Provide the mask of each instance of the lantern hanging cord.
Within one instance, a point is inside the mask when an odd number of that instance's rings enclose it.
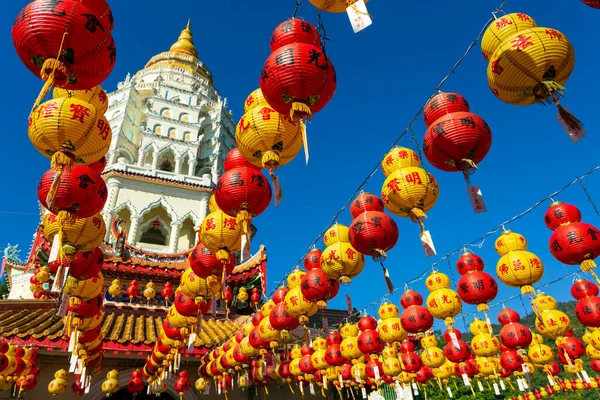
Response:
[[[598,216],[600,216],[600,212],[599,212],[597,207],[587,189],[583,183],[582,180],[578,180],[578,182],[582,190],[586,196],[588,201],[592,206],[595,212]]]
[[[479,242],[483,242],[488,237],[495,234],[501,230],[505,230],[505,226],[528,214],[547,201],[558,195],[568,188],[591,175],[600,169],[600,164],[586,173],[576,178],[555,192],[538,201],[533,205],[524,211],[512,217],[506,221],[500,224],[495,228],[491,230],[469,243],[461,245],[459,248],[445,255],[417,276],[407,281],[407,283],[412,283],[421,280],[428,273],[431,268],[436,266],[453,256],[461,252],[466,247],[479,247]]]
[[[291,18],[295,18],[299,8],[302,3],[302,0],[296,0],[296,3],[294,11]]]

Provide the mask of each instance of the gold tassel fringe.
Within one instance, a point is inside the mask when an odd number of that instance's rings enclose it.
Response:
[[[307,104],[300,102],[293,102],[291,108],[290,113],[290,117],[293,118],[304,118],[308,120],[312,119],[312,113],[309,106]]]

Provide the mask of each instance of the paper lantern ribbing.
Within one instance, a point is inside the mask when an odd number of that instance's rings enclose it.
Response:
[[[470,108],[469,104],[465,98],[459,94],[455,93],[440,93],[433,97],[426,105],[423,113],[425,125],[429,128],[436,120],[448,114],[458,112],[469,112]]]
[[[471,253],[464,253],[457,264],[458,271],[462,275],[457,284],[458,293],[462,300],[468,304],[477,305],[479,311],[485,311],[489,309],[488,303],[495,298],[498,292],[498,286],[494,278],[489,274],[483,271],[483,262],[481,258]],[[479,270],[474,268],[482,268]],[[468,270],[472,268],[475,270]]]
[[[400,317],[402,326],[407,332],[415,334],[428,331],[433,325],[434,320],[433,317],[427,308],[422,306],[423,302],[422,296],[417,292],[413,290],[407,290],[402,294],[400,301],[403,308],[405,308]]]
[[[321,39],[317,30],[313,25],[308,22],[301,19],[292,18],[292,19],[282,22],[274,31],[271,37],[270,48],[272,52],[284,46],[296,43],[305,43],[313,45],[318,48],[321,48]]]
[[[454,322],[454,318],[462,309],[462,302],[456,291],[450,289],[450,280],[445,274],[435,271],[426,278],[426,286],[430,293],[426,302],[427,308],[433,317],[439,319],[443,319],[446,325],[452,325]]]
[[[327,301],[335,297],[339,291],[339,283],[336,279],[332,279],[327,276],[324,271],[319,268],[309,270],[303,277],[300,286],[302,293],[307,300],[312,302],[316,302],[319,307],[323,308],[327,307]]]
[[[348,233],[348,228],[339,224],[337,224],[328,230],[324,237],[324,242],[327,247],[323,252],[321,256],[321,268],[329,278],[338,280],[342,283],[350,283],[352,278],[361,273],[364,267],[365,262],[363,254],[354,249],[349,240]]]
[[[424,232],[423,220],[427,217],[425,213],[433,207],[439,195],[439,189],[437,183],[431,174],[419,167],[420,162],[415,153],[408,149],[394,149],[383,158],[382,167],[387,177],[382,187],[382,200],[386,208],[394,214],[403,217],[408,217],[414,222],[418,222]],[[390,155],[392,161],[388,163]]]
[[[500,45],[503,42],[509,37],[518,32],[523,30],[536,27],[536,22],[528,15],[521,13],[510,13],[494,20],[485,32],[481,42],[481,49],[484,57],[488,62]]]
[[[496,97],[507,103],[515,105],[528,105],[536,103],[555,103],[558,108],[560,120],[570,134],[583,132],[582,123],[563,107],[559,101],[564,89],[563,85],[568,79],[574,67],[575,59],[573,47],[564,34],[554,29],[535,26],[535,22],[527,15],[520,13],[515,17],[522,22],[516,23],[514,15],[504,17],[489,26],[484,37],[490,38],[490,42],[499,41],[488,46],[490,50],[495,49],[489,60],[487,72],[489,86]],[[501,32],[498,26],[506,25]],[[485,56],[487,50],[482,46]]]
[[[309,0],[309,2],[319,9],[328,12],[337,13],[341,13],[346,12],[347,8],[351,6],[357,1],[355,0]],[[365,0],[365,4],[366,2],[369,0]]]
[[[574,282],[570,292],[578,302],[575,308],[575,313],[576,317],[584,326],[594,328],[600,327],[600,299],[598,296],[599,291],[597,286],[592,282],[579,279]]]
[[[470,330],[473,335],[471,342],[471,348],[474,354],[479,357],[491,357],[496,355],[500,349],[500,341],[489,333],[490,329],[487,322],[475,319],[470,326]]]
[[[269,104],[278,112],[282,114],[289,114],[292,118],[303,119],[308,118],[325,107],[334,94],[336,87],[336,74],[333,65],[320,46],[299,42],[296,42],[280,47],[273,51],[264,64],[260,77],[260,85],[263,95]]]
[[[596,9],[600,9],[600,1],[598,0],[582,0],[583,3],[591,7]]]
[[[533,253],[526,251],[527,247],[527,242],[523,236],[517,233],[510,231],[504,231],[496,241],[495,246],[496,250],[501,257],[496,266],[496,273],[499,279],[507,286],[520,288],[523,294],[535,292],[532,285],[536,283],[542,278],[544,271],[544,267],[542,261]]]
[[[443,171],[453,172],[462,171],[466,180],[477,169],[477,165],[483,160],[491,147],[492,139],[490,127],[481,117],[467,110],[450,112],[440,116],[432,122],[424,136],[423,143],[423,149],[425,156],[433,166]],[[428,106],[432,102],[439,102],[438,98],[445,98],[444,103],[450,103],[448,97],[455,98],[455,94],[441,93],[428,102]],[[461,102],[457,98],[454,102]]]
[[[546,212],[545,219],[547,226],[554,231],[549,241],[550,252],[560,262],[571,265],[575,265],[579,264],[582,271],[591,273],[599,284],[600,280],[593,271],[596,267],[594,260],[600,253],[600,231],[593,225],[581,222],[581,214],[575,206],[566,204],[559,202],[554,202]]]
[[[77,252],[83,252],[92,250],[100,244],[105,236],[106,230],[104,220],[100,214],[85,218],[78,218],[74,221],[65,220],[61,221],[54,213],[43,216],[44,236],[50,240],[53,244],[57,239],[59,248],[59,261],[64,254],[74,254]]]
[[[112,37],[113,17],[110,7],[105,1],[83,2],[72,0],[65,0],[58,3],[50,0],[36,0],[26,6],[18,15],[12,28],[13,43],[21,60],[29,70],[47,82],[47,86],[53,85],[70,89],[89,89],[100,84],[111,73],[116,61],[116,48]]]
[[[208,214],[203,221],[199,233],[199,238],[206,248],[215,253],[218,260],[225,264],[230,262],[231,254],[241,250],[241,240],[242,230],[240,225],[235,217],[227,216],[223,211],[219,210]]]
[[[398,343],[406,339],[407,333],[402,326],[399,316],[399,308],[392,303],[386,302],[379,307],[378,314],[381,320],[378,327],[378,331],[383,342],[390,344]]]

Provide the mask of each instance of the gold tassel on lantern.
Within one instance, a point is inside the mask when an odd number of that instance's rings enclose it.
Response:
[[[56,78],[56,72],[58,71],[62,76],[66,77],[68,73],[66,65],[58,59],[62,56],[62,51],[65,38],[68,33],[66,30],[62,37],[61,42],[57,56],[55,59],[50,58],[45,60],[40,71],[40,78],[45,81],[44,85],[34,103],[34,105],[30,114],[34,112],[42,100],[48,93],[55,82]],[[50,73],[46,72],[50,70]]]
[[[308,119],[309,121],[312,117],[312,113],[310,108],[307,104],[300,102],[293,102],[290,111],[290,117],[293,118],[297,113],[305,116],[304,118]]]

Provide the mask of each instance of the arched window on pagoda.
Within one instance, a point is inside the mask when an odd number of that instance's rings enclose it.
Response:
[[[187,132],[184,132],[184,141],[188,142],[191,141],[191,133],[189,131],[185,131]]]
[[[177,137],[177,132],[176,128],[170,128],[169,131],[169,138],[176,139]]]
[[[161,134],[162,128],[160,124],[155,124],[153,128],[153,130],[154,134],[159,135]]]
[[[169,118],[171,117],[171,113],[170,109],[166,108],[164,108],[160,110],[160,115],[165,118]]]
[[[190,175],[190,168],[189,159],[189,155],[186,153],[182,158],[180,162],[181,163],[180,174],[185,175]]]
[[[173,172],[174,172],[175,166],[175,157],[172,149],[168,149],[163,153],[159,156],[158,169],[162,171]]]
[[[178,245],[177,247],[178,251],[186,251],[190,249],[195,246],[196,233],[194,229],[194,223],[192,218],[188,217],[184,222],[181,227],[179,231]]]
[[[146,230],[142,232],[142,235],[139,242],[158,245],[165,246],[167,245],[167,236],[161,229],[161,222],[157,219],[152,222],[152,224]]]
[[[153,162],[154,153],[154,149],[153,147],[149,147],[145,152],[144,158],[144,162],[143,164],[145,167],[152,168]]]
[[[179,120],[183,122],[189,122],[189,114],[185,113],[181,113],[179,117]]]
[[[137,231],[138,241],[141,245],[146,244],[160,246],[169,246],[169,238],[171,231],[171,218],[165,209],[160,203],[149,210],[144,212],[139,223],[138,233]],[[165,249],[161,247],[155,249],[159,251],[164,251]]]

